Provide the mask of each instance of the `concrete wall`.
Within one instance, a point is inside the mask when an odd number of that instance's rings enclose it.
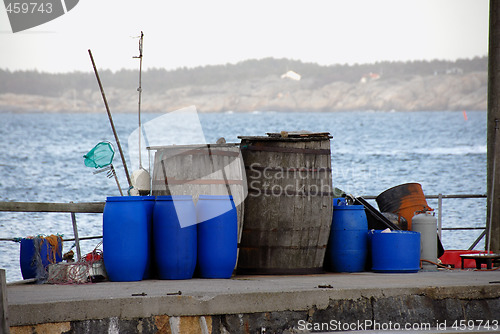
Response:
[[[500,298],[498,294],[498,287],[493,286],[468,294],[464,293],[458,299],[451,289],[443,293],[437,289],[429,289],[417,295],[393,295],[373,297],[363,297],[356,299],[331,299],[327,307],[321,308],[313,307],[307,310],[248,313],[218,315],[170,317],[166,315],[158,315],[144,318],[124,319],[116,317],[109,318],[11,327],[11,334],[53,334],[72,333],[76,334],[93,333],[187,333],[191,334],[198,333],[204,334],[209,333],[306,333],[310,330],[328,331],[342,329],[368,330],[373,329],[403,329],[406,324],[424,329],[446,326],[451,329],[454,324],[459,325],[461,321],[490,321],[490,325],[498,324],[500,311]],[[460,288],[467,291],[467,286]]]

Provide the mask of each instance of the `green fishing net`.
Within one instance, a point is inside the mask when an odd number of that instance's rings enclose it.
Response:
[[[107,142],[100,142],[84,156],[85,160],[84,159],[84,164],[88,167],[100,168],[105,167],[111,164],[113,160],[114,154],[115,153],[111,143]]]

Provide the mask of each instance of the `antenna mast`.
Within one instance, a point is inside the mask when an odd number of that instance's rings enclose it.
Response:
[[[142,83],[142,69],[143,47],[143,37],[144,35],[142,31],[141,32],[139,43],[139,56],[132,57],[134,58],[138,58],[140,61],[139,78],[139,86],[137,89],[138,93],[139,91],[138,108],[138,113],[139,135],[139,167],[141,170],[142,166],[142,161],[141,154],[142,156],[141,147],[141,137],[142,133],[141,116],[141,105]]]

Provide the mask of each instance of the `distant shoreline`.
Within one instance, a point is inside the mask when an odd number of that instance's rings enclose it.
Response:
[[[340,65],[324,66],[287,59],[272,59],[250,60],[234,64],[167,71],[163,69],[151,69],[144,72],[142,78],[142,111],[147,112],[162,112],[175,110],[195,104],[199,113],[217,112],[286,111],[358,111],[362,110],[383,111],[399,110],[412,111],[442,111],[487,110],[487,57],[473,58],[453,61],[439,61],[383,62],[372,64]],[[105,110],[102,98],[94,73],[67,73],[55,74],[32,71],[9,71],[0,69],[0,110],[15,112],[59,112],[70,113],[77,112],[93,113]],[[138,98],[137,87],[138,71],[126,70],[114,72],[103,70],[100,75],[109,106],[113,113],[135,113],[138,108]]]
[[[321,87],[315,87],[310,82],[285,80],[278,77],[270,77],[249,82],[231,82],[226,84],[197,86],[188,85],[162,92],[143,92],[141,109],[145,112],[160,112],[171,111],[195,104],[199,113],[217,112],[286,111],[313,111],[317,112],[350,111],[390,111],[394,110],[415,111],[442,111],[487,110],[487,72],[472,72],[467,74],[453,75],[440,75],[414,76],[405,80],[383,79],[367,82],[333,82]],[[81,90],[67,89],[58,96],[46,96],[31,94],[0,93],[0,110],[15,112],[41,112],[54,113],[61,112],[68,113],[79,112],[90,113],[104,111],[104,104],[98,87]],[[104,90],[110,110],[115,113],[137,113],[137,94],[133,90],[110,87]]]

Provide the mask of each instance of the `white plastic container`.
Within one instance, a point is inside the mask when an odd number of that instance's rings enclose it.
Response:
[[[437,221],[435,217],[433,212],[425,212],[419,213],[413,216],[411,224],[412,230],[416,232],[420,232],[421,236],[421,244],[420,259],[430,261],[437,264]],[[422,260],[422,270],[436,270],[436,265]]]

